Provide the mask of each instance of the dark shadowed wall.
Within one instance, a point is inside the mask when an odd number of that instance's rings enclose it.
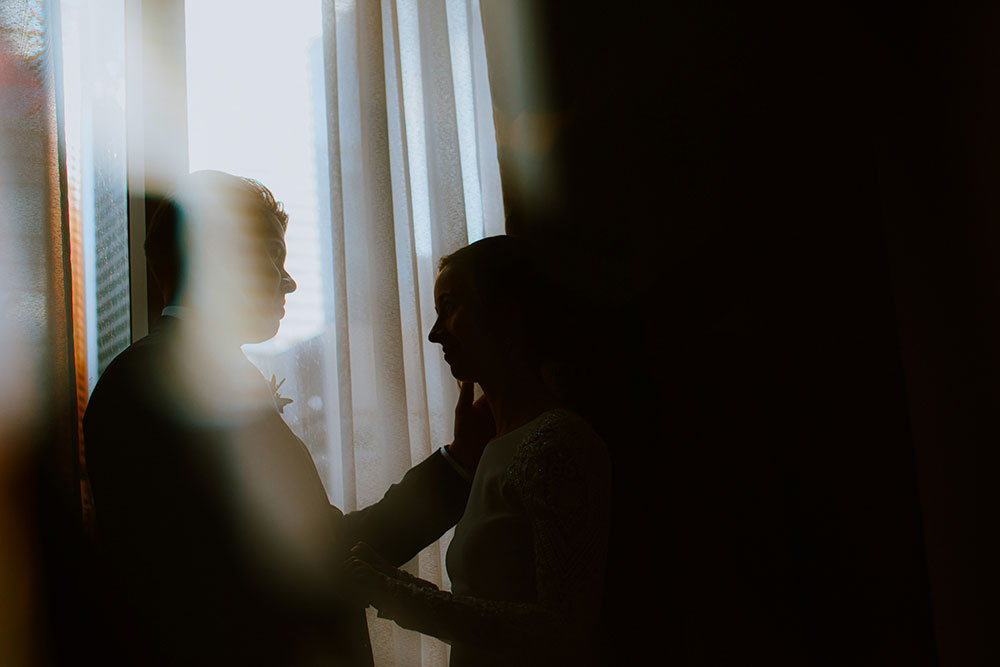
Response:
[[[981,664],[996,642],[986,637],[984,555],[993,551],[981,529],[992,451],[985,450],[997,406],[997,196],[989,192],[997,166],[997,55],[998,14],[939,3],[660,3],[628,4],[482,0],[508,230],[551,242],[553,262],[585,312],[574,338],[588,412],[613,449],[616,490],[607,606],[608,652],[613,665],[660,650],[668,664]]]

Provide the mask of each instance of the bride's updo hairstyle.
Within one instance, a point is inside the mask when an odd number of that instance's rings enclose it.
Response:
[[[546,279],[544,259],[535,243],[525,238],[501,235],[482,239],[441,258],[438,269],[453,268],[471,279],[479,299],[486,325],[499,334],[513,337],[512,342],[520,343],[525,360],[539,368],[555,360],[556,323],[552,308],[546,307],[546,303],[557,299],[552,282]]]

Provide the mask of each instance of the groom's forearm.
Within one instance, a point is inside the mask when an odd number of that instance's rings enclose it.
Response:
[[[341,526],[340,543],[344,553],[359,541],[365,541],[394,566],[398,567],[410,560],[421,550],[438,539],[458,521],[464,511],[471,486],[468,476],[460,474],[461,467],[438,450],[407,472],[400,482],[391,486],[380,501],[366,508],[345,514]]]

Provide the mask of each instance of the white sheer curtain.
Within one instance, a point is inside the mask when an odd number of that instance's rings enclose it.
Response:
[[[384,0],[380,2],[324,0],[323,23],[336,303],[337,363],[345,510],[364,506],[379,499],[386,488],[414,464],[451,439],[457,388],[436,346],[425,339],[434,318],[433,285],[437,258],[481,237],[503,232],[503,216],[494,133],[478,2],[466,0]],[[441,643],[398,628],[371,615],[370,622],[376,665],[444,665],[448,654]],[[442,561],[447,539],[423,551],[410,570],[439,584],[447,584]]]
[[[437,347],[425,339],[434,319],[433,288],[437,258],[479,238],[504,232],[504,217],[479,3],[474,0],[289,0],[281,4],[240,0],[185,3],[190,169],[219,169],[262,180],[290,212],[287,267],[300,286],[289,298],[281,331],[273,341],[243,348],[265,375],[286,379],[280,393],[295,400],[284,411],[285,420],[310,448],[333,502],[347,511],[373,503],[412,466],[451,440],[457,387]],[[370,627],[377,665],[446,665],[448,651],[443,643],[401,629],[370,614]],[[413,572],[440,585],[448,585],[443,566],[447,537],[406,566]]]

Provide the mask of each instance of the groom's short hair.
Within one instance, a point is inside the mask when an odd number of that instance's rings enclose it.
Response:
[[[241,198],[259,207],[260,211],[275,216],[283,231],[287,228],[288,215],[267,187],[255,179],[235,176],[221,171],[203,170],[186,175],[169,195],[162,198],[151,219],[144,245],[147,262],[155,280],[160,287],[167,304],[172,303],[183,290],[187,267],[185,241],[192,229],[197,227],[189,217],[196,213],[190,210],[192,201],[209,199],[203,195],[209,194],[222,195],[218,200]],[[225,210],[213,211],[209,205],[207,212],[203,206],[198,214],[204,217],[211,214],[225,215]],[[199,220],[199,224],[210,224],[211,220]]]

